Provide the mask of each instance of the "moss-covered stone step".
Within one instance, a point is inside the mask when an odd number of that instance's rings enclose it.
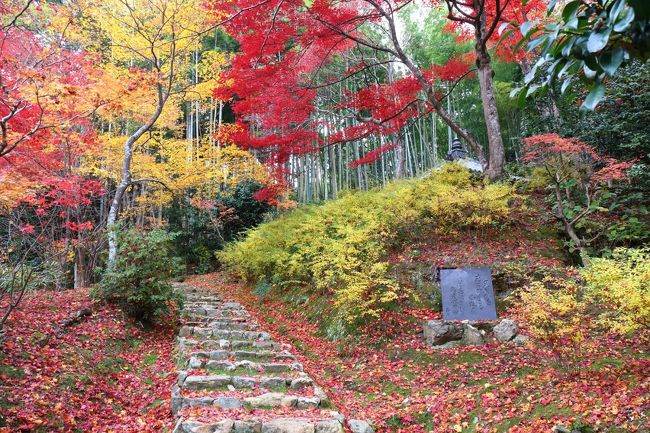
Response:
[[[199,422],[192,420],[187,420],[179,419],[173,433],[284,433],[344,433],[343,423],[340,418],[322,419],[294,418],[282,417],[267,421],[257,420],[253,419],[241,420],[222,420],[211,423]]]
[[[194,351],[189,354],[188,358],[197,358],[201,360],[224,360],[247,361],[260,361],[282,363],[291,363],[295,362],[295,357],[291,354],[285,351],[268,351],[264,350],[256,351],[247,351],[215,350],[208,351]]]
[[[218,340],[214,339],[200,339],[183,337],[179,337],[178,342],[181,350],[220,349],[239,349],[249,351],[277,351],[286,350],[282,344],[271,341],[259,341],[237,340],[222,339]]]
[[[232,362],[223,360],[217,360],[201,359],[196,357],[192,357],[187,361],[187,366],[192,369],[222,370],[223,371],[247,371],[260,373],[281,373],[295,371],[301,372],[303,368],[301,364],[296,362],[284,363],[261,363],[245,360]]]
[[[196,370],[178,382],[182,389],[197,390],[221,389],[231,384],[236,388],[253,387],[258,385],[266,388],[287,385],[293,389],[300,389],[308,384],[312,384],[311,379],[305,380],[301,377],[293,377],[289,378],[281,377],[267,377],[267,373],[293,373],[297,370],[275,371],[270,371],[260,372],[255,370],[241,369],[234,369],[230,370],[220,370],[217,372],[209,372],[212,374],[195,374]],[[257,372],[258,374],[251,375],[250,372]],[[251,376],[261,376],[257,378]]]
[[[242,330],[236,330],[214,329],[210,327],[202,327],[182,326],[179,332],[179,337],[193,337],[196,339],[209,339],[244,340],[264,341],[272,339],[267,332]]]

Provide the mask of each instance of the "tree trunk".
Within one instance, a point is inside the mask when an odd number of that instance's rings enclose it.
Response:
[[[488,53],[484,53],[481,57],[477,58],[478,73],[483,109],[487,132],[489,148],[489,152],[488,167],[485,174],[491,179],[499,178],[503,173],[505,154],[503,142],[500,127],[493,82],[493,71]]]
[[[487,163],[482,146],[467,129],[463,128],[444,108],[436,96],[434,88],[424,75],[423,71],[417,67],[410,57],[406,54],[401,46],[395,22],[392,16],[388,16],[387,18],[390,29],[390,38],[398,58],[421,84],[425,90],[426,94],[427,100],[441,119],[446,124],[460,137],[465,140],[474,151],[483,167],[487,167]]]
[[[75,254],[74,271],[74,287],[75,289],[88,287],[90,283],[89,272],[87,260],[86,253],[82,248],[76,248]]]
[[[496,102],[493,79],[493,70],[491,64],[491,59],[487,50],[487,37],[488,39],[486,24],[487,20],[485,7],[479,7],[477,0],[474,0],[475,8],[481,11],[480,17],[475,27],[475,32],[476,42],[475,47],[477,59],[476,61],[483,109],[487,132],[489,149],[489,155],[488,166],[486,172],[487,177],[491,179],[499,178],[503,173],[505,154],[498,113]]]
[[[333,199],[337,199],[337,175],[336,164],[337,164],[335,152],[333,147],[329,145],[328,149],[329,157],[329,164],[330,174],[329,178],[331,186],[331,195]]]
[[[109,211],[107,219],[108,237],[108,268],[113,270],[117,256],[117,227],[115,226],[117,222],[119,209],[125,192],[132,181],[131,167],[131,163],[133,155],[133,146],[141,136],[152,128],[162,112],[165,103],[169,94],[163,94],[163,88],[161,84],[158,84],[158,99],[156,109],[148,121],[127,138],[124,145],[124,155],[122,167],[122,178],[116,189]]]
[[[562,196],[559,175],[556,173],[554,187],[555,193],[556,205],[558,208],[558,214],[555,215],[562,223],[568,236],[574,244],[579,253],[582,266],[589,266],[590,262],[587,246],[584,240],[576,233],[574,225],[564,213],[562,209],[562,205],[563,201]]]
[[[395,179],[401,179],[404,177],[405,159],[403,141],[399,140],[396,148],[395,149]]]

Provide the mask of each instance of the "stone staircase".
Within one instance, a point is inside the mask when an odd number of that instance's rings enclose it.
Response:
[[[242,305],[224,300],[217,295],[187,284],[182,284],[187,298],[183,314],[183,323],[178,336],[179,374],[171,394],[171,410],[177,420],[173,433],[344,433],[345,418],[331,407],[326,393],[303,371],[302,366],[290,352],[290,346],[273,342],[269,334],[261,330]],[[367,423],[351,419],[348,425],[353,431],[365,433],[373,431]]]

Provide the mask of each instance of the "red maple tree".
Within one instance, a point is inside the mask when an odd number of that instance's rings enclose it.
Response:
[[[407,0],[338,2],[327,0],[317,0],[308,6],[303,2],[280,0],[260,2],[247,0],[235,3],[219,0],[211,0],[208,5],[218,17],[230,16],[225,25],[226,31],[240,43],[240,50],[234,58],[229,74],[231,86],[214,90],[220,97],[235,97],[233,107],[247,133],[239,137],[241,146],[267,150],[268,162],[276,167],[285,165],[290,156],[313,152],[334,144],[362,139],[375,135],[394,135],[393,141],[400,142],[400,131],[418,117],[434,112],[459,136],[467,142],[492,177],[500,175],[503,163],[503,152],[493,91],[484,94],[485,116],[491,115],[490,158],[485,157],[484,146],[445,109],[442,103],[445,97],[436,87],[436,82],[462,80],[476,70],[487,82],[492,79],[489,50],[505,61],[519,60],[524,54],[514,53],[515,37],[511,35],[502,41],[498,28],[509,21],[522,22],[544,8],[541,0],[527,3],[494,0],[448,1],[450,22],[448,30],[457,34],[462,41],[476,39],[475,53],[452,57],[447,64],[427,68],[419,66],[403,49],[396,25],[397,14],[412,2]],[[402,64],[403,77],[376,78],[379,69],[394,71],[393,64]],[[385,37],[381,40],[364,31],[362,27],[371,25],[381,28]],[[434,0],[429,5],[438,6],[444,3]],[[473,23],[480,30],[470,31]],[[348,88],[343,88],[348,81],[354,83]]]
[[[593,147],[576,138],[564,138],[555,133],[546,133],[522,139],[524,146],[524,154],[523,161],[542,168],[551,192],[550,196],[552,205],[551,215],[559,221],[575,248],[580,254],[583,264],[589,264],[588,248],[592,243],[606,232],[606,227],[599,230],[581,230],[590,215],[608,210],[602,205],[606,193],[614,181],[620,181],[627,178],[627,172],[635,161],[620,161],[598,154]]]

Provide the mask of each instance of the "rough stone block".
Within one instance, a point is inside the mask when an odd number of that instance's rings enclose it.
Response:
[[[313,424],[303,419],[283,418],[285,419],[277,419],[263,423],[262,429],[262,433],[315,433],[315,429]]]
[[[424,323],[424,337],[428,346],[438,346],[452,341],[456,341],[461,339],[463,335],[463,329],[461,325],[456,323],[440,320],[430,320]]]
[[[352,419],[348,421],[348,425],[352,433],[374,433],[374,430],[367,421],[361,420],[354,420]]]
[[[500,342],[504,342],[511,341],[517,334],[519,330],[516,322],[510,319],[503,319],[499,324],[494,327],[493,332],[496,339]]]

